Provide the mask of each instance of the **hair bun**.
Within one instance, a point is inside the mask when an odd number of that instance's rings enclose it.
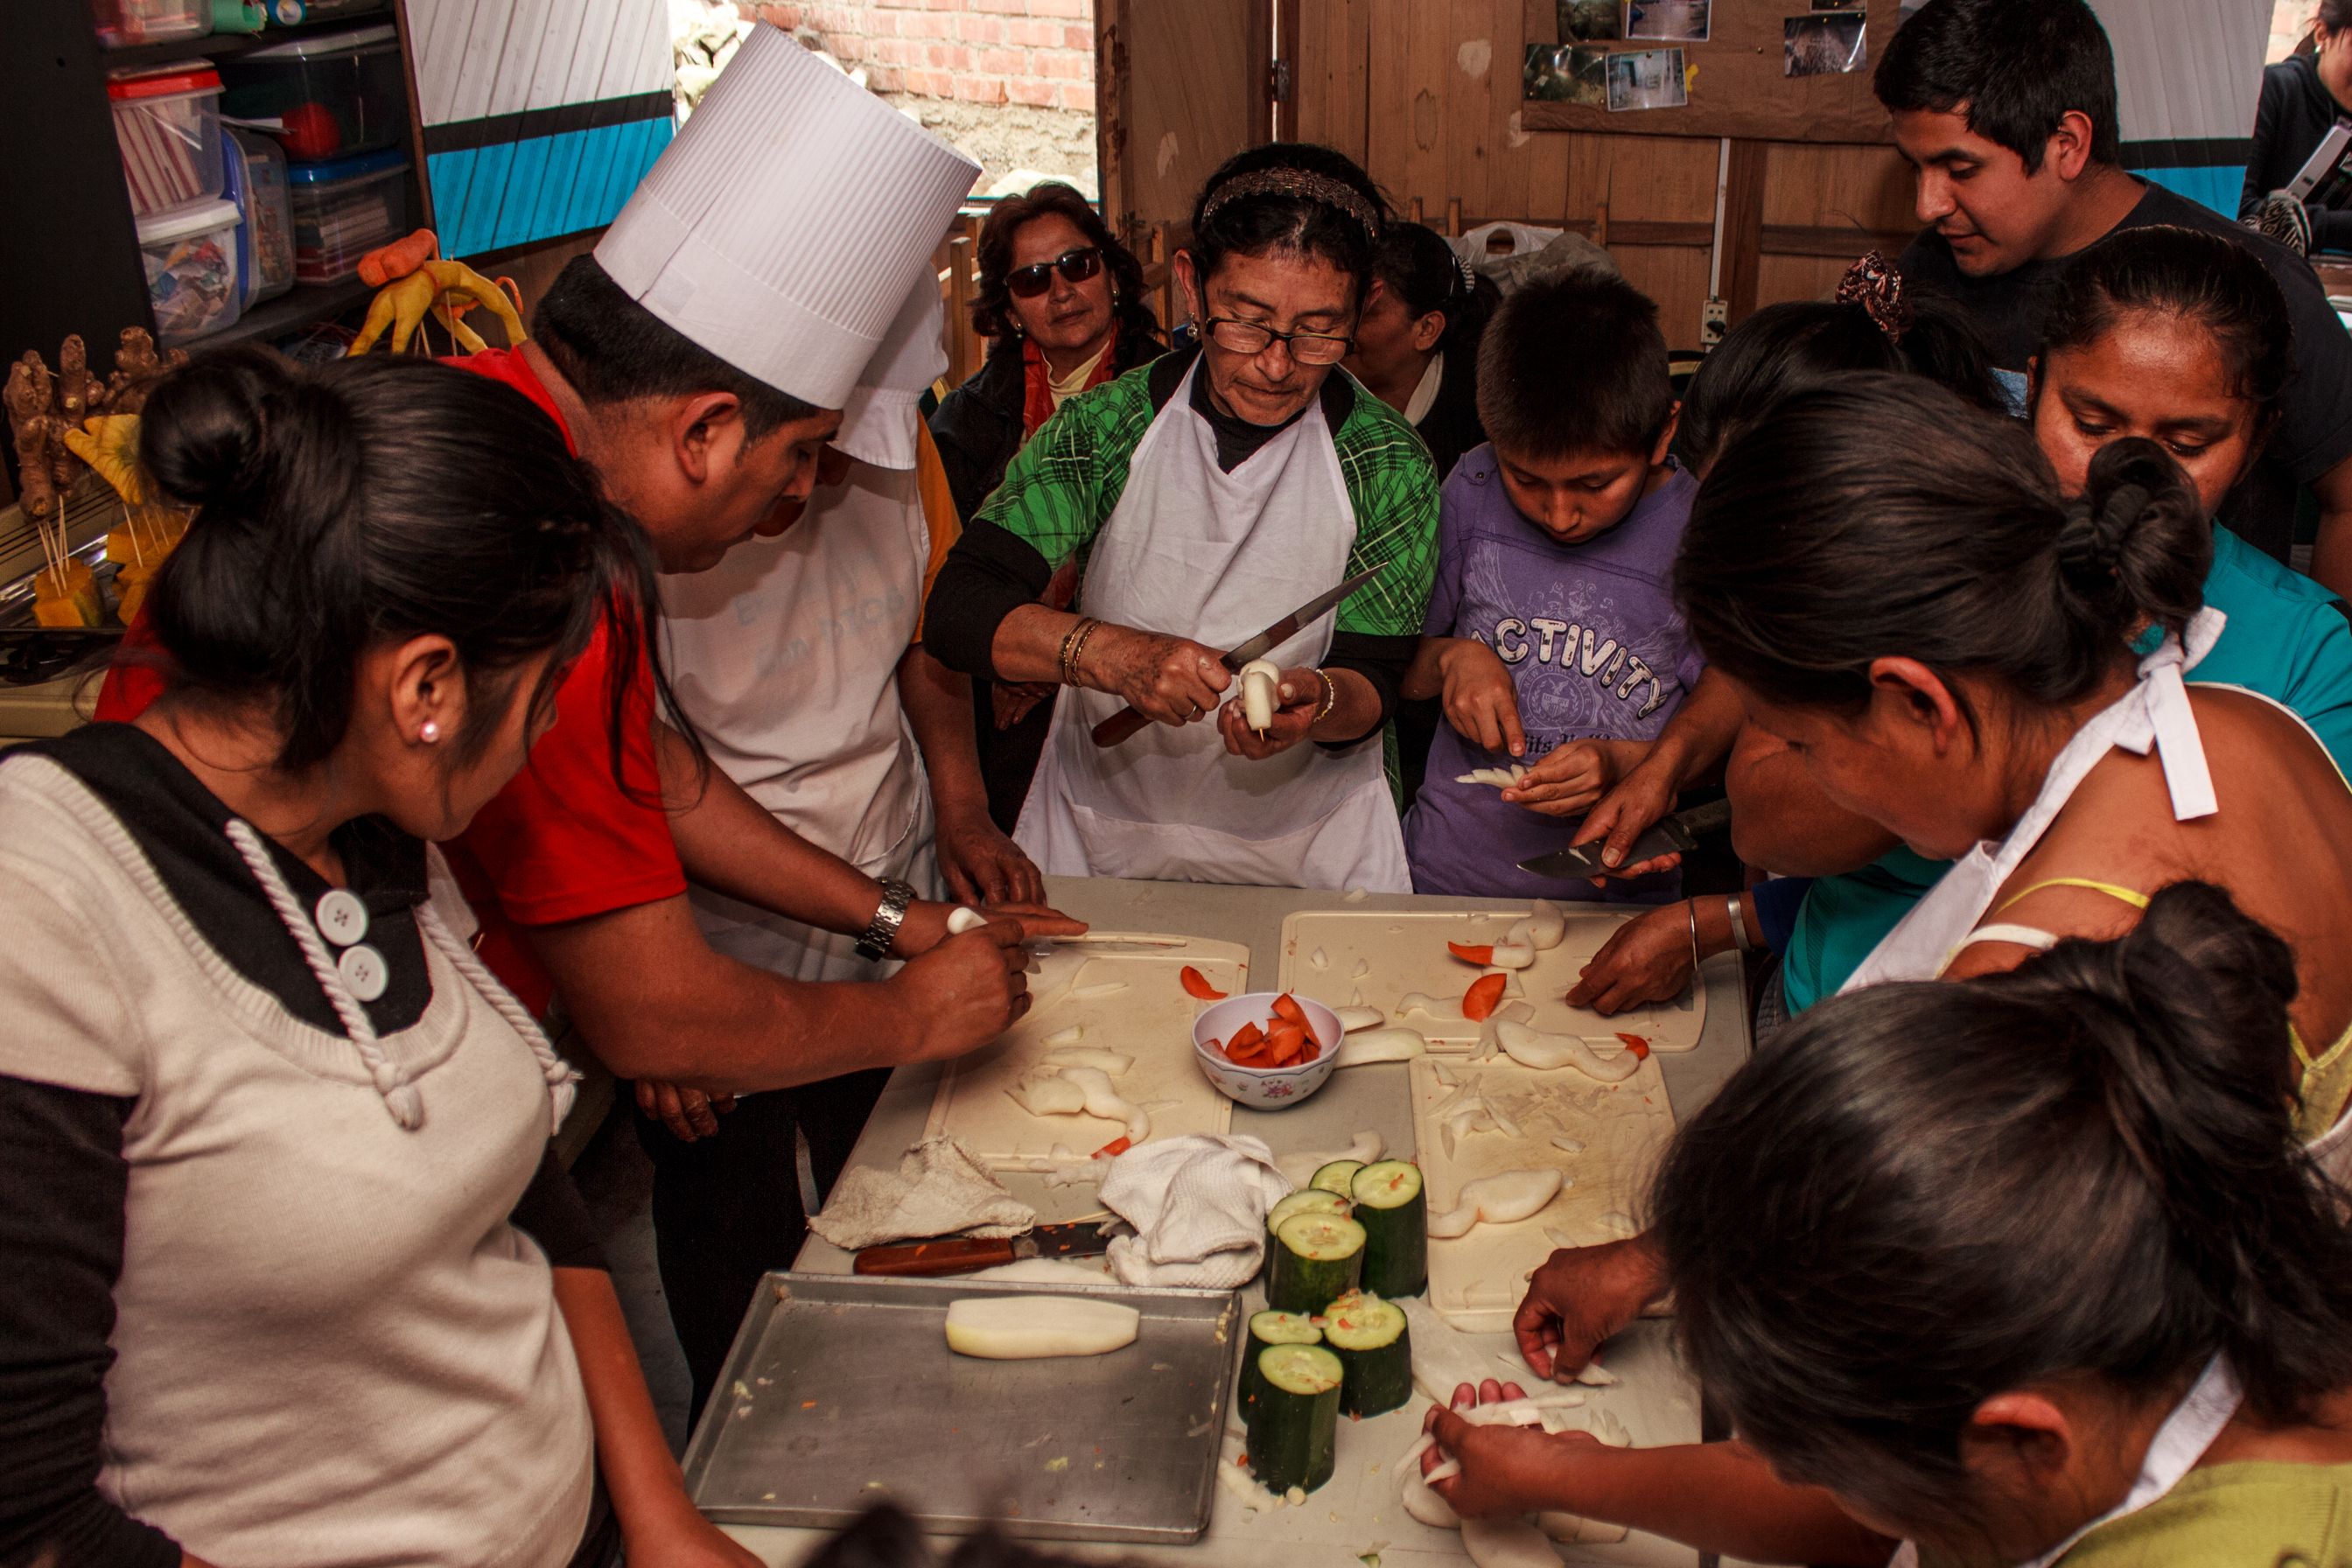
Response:
[[[183,502],[207,509],[226,507],[258,493],[267,479],[268,434],[273,403],[296,387],[298,373],[279,356],[260,348],[234,348],[203,355],[161,380],[143,407],[140,434],[141,460],[163,490]]]

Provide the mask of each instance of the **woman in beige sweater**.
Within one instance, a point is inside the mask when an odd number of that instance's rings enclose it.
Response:
[[[570,1102],[572,1075],[466,945],[473,924],[428,843],[451,837],[523,765],[562,668],[596,633],[634,644],[655,600],[643,544],[525,398],[491,381],[414,360],[364,359],[307,373],[247,351],[208,357],[161,384],[146,405],[141,455],[160,487],[199,510],[148,600],[173,692],[133,724],[97,724],[0,763],[0,1561],[257,1568],[384,1563],[549,1568],[606,1560],[623,1540],[635,1563],[753,1563],[693,1511],[662,1439],[606,1278],[548,1138]]]

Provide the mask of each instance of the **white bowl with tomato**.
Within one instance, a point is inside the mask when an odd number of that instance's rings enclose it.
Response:
[[[1299,1102],[1321,1088],[1336,1071],[1343,1030],[1333,1010],[1318,1002],[1286,993],[1262,992],[1240,994],[1205,1007],[1197,1016],[1192,1029],[1196,1061],[1213,1086],[1236,1102],[1257,1110],[1276,1110]]]

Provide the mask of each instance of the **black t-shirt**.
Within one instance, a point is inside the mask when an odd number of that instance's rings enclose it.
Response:
[[[2255,468],[2226,500],[2218,520],[2273,558],[2285,562],[2294,539],[2297,486],[2315,481],[2352,455],[2352,342],[2307,263],[2284,247],[2162,187],[2149,183],[2141,199],[2115,228],[2172,225],[2226,236],[2253,251],[2283,289],[2292,320],[2296,372],[2286,395],[2281,424]],[[1897,264],[1908,279],[1939,289],[1961,303],[1987,340],[1995,365],[2021,401],[2027,363],[2037,347],[2040,289],[2060,263],[2040,260],[1990,278],[1970,278],[1957,268],[1946,239],[1928,229],[1906,248]]]
[[[2345,112],[2318,77],[2315,58],[2300,54],[2265,69],[2247,168],[2242,189],[2239,217],[2251,218],[2272,192],[2284,189],[2294,180],[2334,124]],[[2316,246],[2321,251],[2352,252],[2352,211],[2313,208],[2310,214]]]

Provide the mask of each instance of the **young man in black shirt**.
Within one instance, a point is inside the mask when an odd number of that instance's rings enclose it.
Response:
[[[1916,214],[1928,226],[1898,259],[1906,277],[1950,293],[1976,321],[2021,405],[2034,337],[2038,283],[2055,264],[2119,228],[2167,224],[2221,233],[2255,251],[2285,291],[2294,322],[2296,371],[2280,425],[2263,459],[2226,502],[2218,520],[2281,561],[2294,542],[2297,486],[2312,488],[2321,510],[2310,573],[2338,594],[2352,593],[2352,342],[2304,259],[2193,202],[2131,175],[2121,165],[2113,54],[2105,33],[2084,0],[1930,0],[1895,35],[1875,71],[1874,92],[1893,115],[1896,142],[1917,174]]]

